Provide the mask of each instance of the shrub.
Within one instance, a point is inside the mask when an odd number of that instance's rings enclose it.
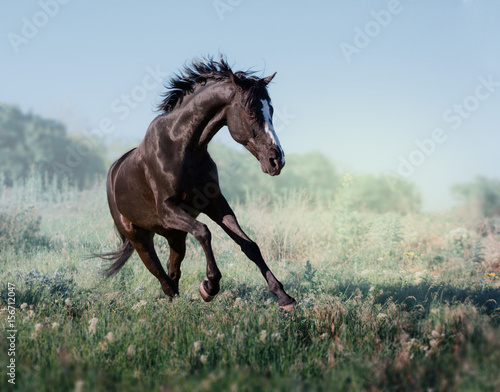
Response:
[[[47,290],[48,293],[66,296],[70,295],[74,291],[75,283],[72,278],[66,278],[57,268],[52,275],[46,274],[35,269],[24,275],[24,285],[31,290]]]
[[[14,208],[10,211],[0,210],[0,248],[11,247],[17,250],[31,250],[40,247],[47,247],[50,242],[48,237],[40,233],[41,217],[36,211],[34,207],[26,208]]]

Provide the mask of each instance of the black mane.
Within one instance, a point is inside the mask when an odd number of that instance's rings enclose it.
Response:
[[[232,71],[225,58],[222,55],[219,61],[213,60],[212,57],[197,59],[193,61],[190,65],[185,65],[183,70],[171,77],[167,86],[165,86],[168,90],[162,94],[163,99],[157,109],[164,114],[171,112],[176,106],[182,103],[184,96],[193,92],[196,86],[205,84],[209,79],[218,80],[229,79],[230,75]],[[247,70],[234,73],[239,83],[246,93],[245,106],[248,108],[255,107],[257,102],[261,99],[270,99],[265,86],[258,77],[254,76],[254,71]]]

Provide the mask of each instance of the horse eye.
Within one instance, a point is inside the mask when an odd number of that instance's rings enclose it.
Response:
[[[251,112],[253,113],[248,113],[248,118],[251,120],[255,120],[256,118],[256,117],[255,113]]]

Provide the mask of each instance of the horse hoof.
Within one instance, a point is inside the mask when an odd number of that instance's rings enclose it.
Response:
[[[209,302],[215,297],[207,293],[204,287],[204,282],[205,284],[206,280],[204,280],[200,283],[199,287],[199,291],[200,295],[205,302]]]

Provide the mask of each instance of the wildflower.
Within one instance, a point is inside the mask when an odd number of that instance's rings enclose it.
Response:
[[[224,339],[225,335],[226,334],[220,333],[217,334],[217,339],[221,339],[220,340]]]
[[[200,356],[200,360],[204,365],[207,362],[208,356],[209,355],[202,355]]]
[[[416,284],[420,284],[425,276],[426,272],[427,271],[416,271],[414,275]],[[416,302],[416,298],[412,296],[412,299],[413,297]]]
[[[128,358],[132,358],[135,354],[135,350],[133,345],[129,345],[128,349],[127,350],[127,354]]]
[[[108,345],[108,343],[104,341],[101,341],[100,343],[99,341],[98,348],[103,352],[107,351]]]
[[[27,303],[23,303],[20,307],[21,310],[23,310],[27,308],[28,306],[28,304]]]
[[[265,343],[267,335],[267,331],[265,330],[261,330],[259,340],[260,338],[261,342]]]
[[[89,321],[89,332],[91,333],[95,333],[96,331],[96,326],[98,322],[98,319],[94,317],[90,320]]]
[[[147,303],[147,301],[146,300],[142,300],[140,301],[132,307],[133,310],[137,310],[146,305]]]
[[[195,341],[193,344],[193,348],[195,353],[201,348],[201,341]]]
[[[237,297],[234,301],[234,305],[232,306],[239,308],[239,309],[243,309],[245,305],[244,304],[244,300],[243,300],[239,297]]]
[[[265,319],[264,315],[260,315],[258,321],[259,326],[262,326],[264,324],[265,320]]]
[[[319,336],[321,338],[319,339],[324,339],[328,337],[328,333],[324,332],[326,333],[324,333]]]
[[[35,313],[34,311],[30,309],[28,312],[28,317],[32,317],[36,314]]]
[[[343,180],[342,185],[344,187],[349,187],[351,184],[353,180],[351,173],[347,173],[343,176]]]
[[[276,341],[282,341],[282,338],[279,332],[276,332],[271,335],[271,338]]]
[[[378,320],[387,318],[388,317],[387,314],[383,313],[379,313],[377,316],[377,318]]]
[[[65,303],[65,305],[70,306],[71,306],[72,303],[71,302],[70,298],[66,298]]]
[[[42,325],[41,323],[37,323],[36,325],[35,323],[34,329],[35,327],[35,332],[37,332],[41,330],[42,329]]]
[[[52,325],[52,329],[58,329],[60,325],[58,322],[53,322]]]
[[[84,382],[81,380],[77,380],[75,383],[75,392],[82,392],[83,390]]]
[[[115,338],[113,333],[112,332],[108,332],[108,334],[104,337],[109,341],[107,342],[111,343],[115,342]]]

